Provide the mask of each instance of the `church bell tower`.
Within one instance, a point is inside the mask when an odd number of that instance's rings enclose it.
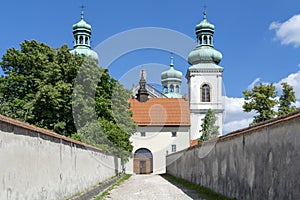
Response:
[[[208,109],[212,109],[215,113],[217,117],[216,125],[219,125],[219,133],[222,135],[223,111],[222,78],[223,68],[219,64],[222,58],[222,54],[214,48],[213,39],[215,26],[208,22],[206,16],[206,11],[204,11],[203,20],[196,27],[197,45],[195,49],[189,54],[188,59],[189,64],[191,65],[187,71],[186,77],[188,82],[191,126],[191,139],[194,140],[200,138],[202,134],[200,131],[201,129],[202,120],[205,116]]]
[[[81,20],[77,23],[73,25],[73,31],[74,41],[73,48],[70,52],[73,54],[81,54],[91,58],[98,64],[99,60],[97,52],[93,51],[91,48],[91,39],[92,29],[91,25],[87,23],[84,19],[84,12],[82,9],[81,16]]]

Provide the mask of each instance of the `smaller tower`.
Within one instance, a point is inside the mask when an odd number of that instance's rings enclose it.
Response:
[[[182,74],[181,72],[174,69],[174,59],[175,58],[171,57],[170,65],[170,69],[161,73],[161,81],[163,88],[163,94],[169,98],[182,98],[181,91]]]
[[[81,20],[77,23],[73,25],[73,31],[74,41],[73,50],[71,50],[71,53],[74,54],[82,54],[88,57],[90,57],[98,63],[98,55],[95,51],[91,50],[90,42],[91,38],[92,30],[91,25],[85,22],[84,17],[84,12],[82,9],[81,16]]]
[[[143,69],[141,72],[141,78],[139,82],[140,87],[139,88],[137,95],[137,97],[138,101],[142,102],[146,102],[148,99],[149,93],[147,91],[146,87],[145,72]]]

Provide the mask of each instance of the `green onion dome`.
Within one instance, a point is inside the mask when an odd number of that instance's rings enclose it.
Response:
[[[215,26],[207,21],[206,16],[206,11],[204,11],[204,15],[203,20],[199,23],[201,24],[196,25],[196,32],[203,31],[203,30],[210,31],[214,32]]]
[[[99,62],[99,58],[97,52],[94,51],[88,48],[84,47],[78,47],[74,49],[69,52],[74,55],[77,54],[79,54],[84,55],[91,58],[96,61],[97,64]]]
[[[182,76],[182,72],[178,71],[174,69],[173,58],[171,58],[171,60],[170,69],[161,73],[161,80],[163,81],[168,80],[172,80],[170,79],[175,80],[173,79],[180,81],[181,83]]]
[[[77,23],[73,25],[73,29],[74,43],[73,50],[71,50],[71,53],[74,54],[82,54],[88,57],[90,57],[98,63],[99,59],[98,54],[94,51],[92,50],[90,45],[91,41],[90,42],[91,39],[92,29],[91,25],[90,25],[84,21],[84,13],[82,10],[81,15],[81,20]]]
[[[189,54],[188,59],[189,64],[194,65],[198,64],[199,63],[214,63],[218,65],[221,62],[222,58],[222,54],[214,48],[214,32],[215,26],[207,21],[206,15],[206,11],[204,11],[204,15],[203,19],[200,23],[200,24],[196,25],[196,32],[198,44],[196,48]]]
[[[73,25],[73,31],[78,30],[85,30],[91,32],[91,25],[90,25],[84,21],[83,17],[79,22]]]
[[[209,46],[198,46],[189,54],[188,59],[189,64],[194,65],[203,62],[213,62],[218,65],[221,61],[222,57],[222,55],[220,52]]]

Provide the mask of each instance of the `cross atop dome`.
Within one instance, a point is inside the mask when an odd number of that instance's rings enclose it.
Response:
[[[175,57],[171,56],[170,61],[170,67],[174,67],[174,58]]]
[[[84,17],[84,9],[85,7],[82,3],[81,7],[82,11],[81,9],[81,18],[83,21]]]
[[[207,15],[206,10],[207,6],[205,4],[204,6],[203,19],[206,19],[206,13]]]

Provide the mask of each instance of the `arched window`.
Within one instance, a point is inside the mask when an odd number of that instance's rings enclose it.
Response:
[[[80,36],[79,41],[80,44],[83,44],[83,36]]]
[[[85,44],[88,45],[88,37],[85,37]]]
[[[204,36],[203,44],[207,44],[208,43],[208,39],[207,36]]]
[[[170,87],[170,91],[171,93],[174,92],[174,86],[172,84]]]
[[[166,95],[168,92],[168,88],[166,87],[164,87],[163,91]]]
[[[176,88],[175,92],[178,93],[179,93],[179,87],[180,86],[176,85]]]
[[[210,102],[210,88],[208,84],[204,84],[201,89],[201,93],[202,99],[201,97],[202,102]]]
[[[79,36],[76,36],[76,45],[79,44]]]

